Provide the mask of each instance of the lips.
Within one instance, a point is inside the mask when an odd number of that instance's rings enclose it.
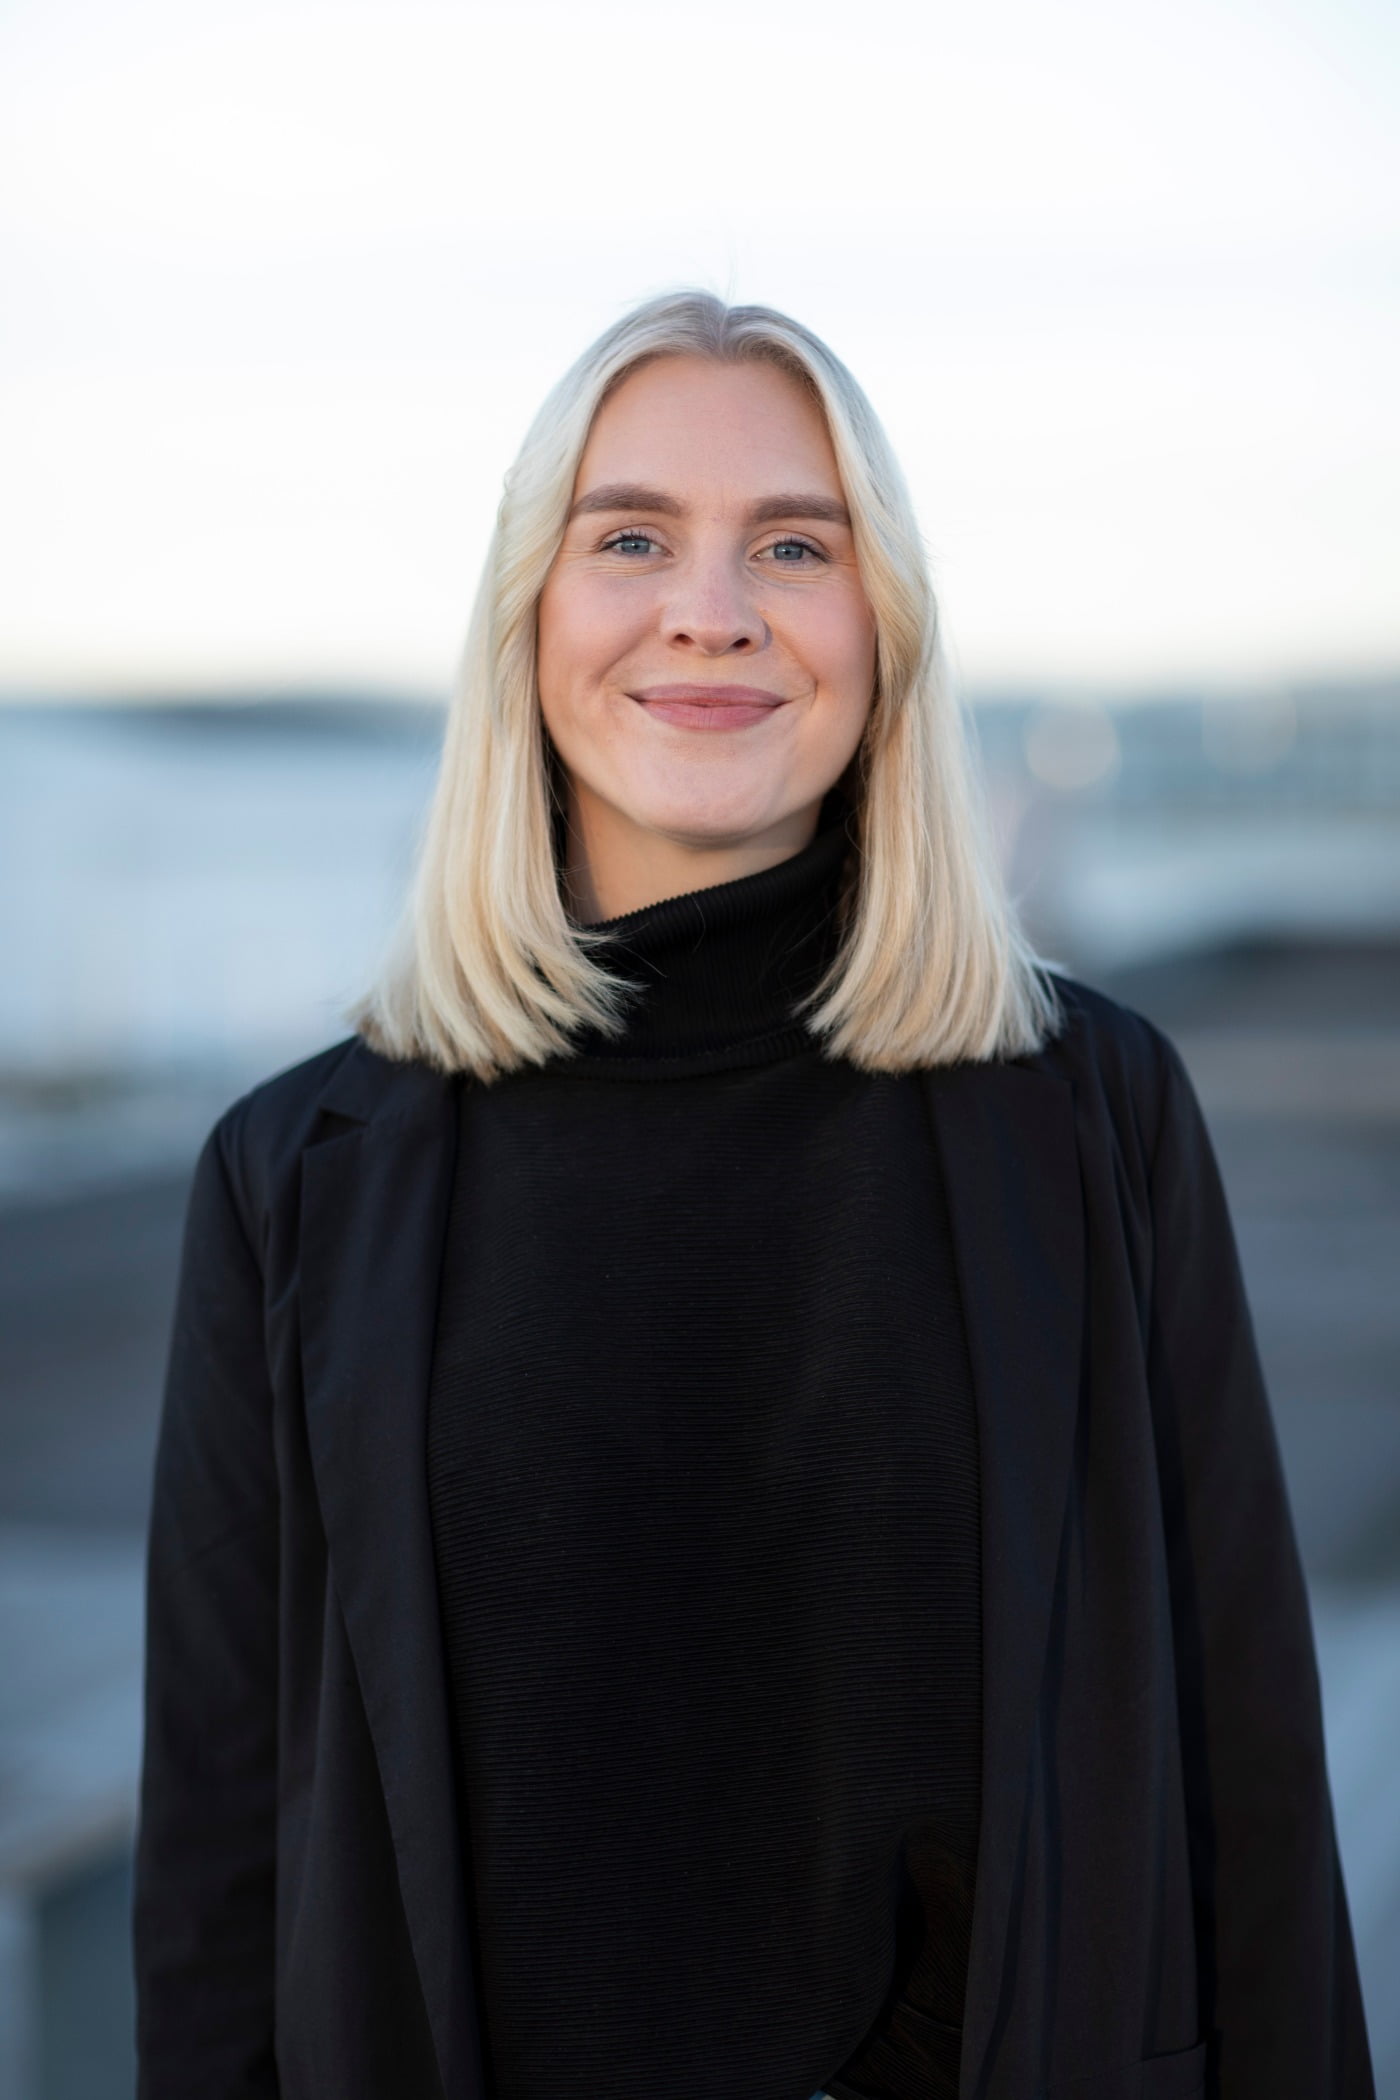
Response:
[[[711,686],[683,683],[640,688],[629,695],[651,714],[676,726],[705,730],[737,729],[766,719],[786,703],[786,696],[764,689],[746,686]]]

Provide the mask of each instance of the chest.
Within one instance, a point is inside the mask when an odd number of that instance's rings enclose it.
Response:
[[[908,1079],[873,1077],[813,1060],[680,1082],[634,1086],[557,1081],[463,1097],[436,1328],[429,1450],[436,1468],[457,1464],[499,1503],[521,1501],[522,1483],[552,1483],[553,1506],[569,1517],[652,1502],[714,1536],[738,1506],[770,1524],[937,1511],[941,1497],[974,1491],[975,1427],[965,1336],[937,1150],[921,1091]]]

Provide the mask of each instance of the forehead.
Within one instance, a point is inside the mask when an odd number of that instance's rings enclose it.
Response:
[[[799,488],[842,496],[839,472],[822,411],[808,390],[781,368],[765,362],[730,364],[690,356],[665,356],[642,367],[623,380],[596,415],[576,477],[575,496],[603,482],[634,482],[681,492],[722,485],[751,496],[775,489]]]

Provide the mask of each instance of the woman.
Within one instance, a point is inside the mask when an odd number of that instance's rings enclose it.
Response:
[[[256,1089],[225,1114],[202,1153],[191,1198],[151,1534],[147,1743],[135,1913],[143,2095],[528,2100],[581,2092],[639,2100],[1032,2100],[1314,2100],[1373,2091],[1326,1778],[1307,1605],[1221,1188],[1184,1068],[1149,1024],[1038,966],[1014,926],[980,834],[912,510],[878,424],[850,376],[818,340],[784,316],[687,294],[642,306],[592,347],[548,401],[508,479],[427,831],[409,937],[345,1043]]]

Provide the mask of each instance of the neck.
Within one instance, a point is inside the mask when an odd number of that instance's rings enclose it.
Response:
[[[769,869],[805,849],[816,833],[822,798],[754,834],[703,839],[686,838],[640,826],[572,781],[567,791],[563,867],[567,907],[577,923],[588,926],[621,917],[660,901],[729,882]]]

